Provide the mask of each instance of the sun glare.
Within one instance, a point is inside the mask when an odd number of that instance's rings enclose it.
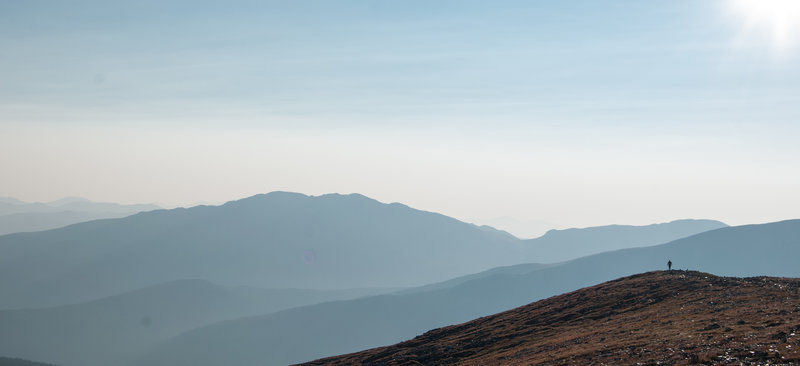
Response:
[[[744,19],[744,32],[751,34],[754,33],[764,34],[769,37],[772,46],[779,49],[783,49],[792,46],[793,43],[797,41],[797,37],[800,32],[800,0],[732,0],[731,3],[734,11]]]

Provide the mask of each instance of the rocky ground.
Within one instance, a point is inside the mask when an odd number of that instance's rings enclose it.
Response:
[[[456,325],[433,330],[411,340],[394,345],[310,362],[308,365],[443,365],[447,364],[480,365],[502,364],[507,365],[682,365],[695,364],[748,365],[800,365],[800,279],[762,277],[748,278],[717,277],[706,273],[687,271],[657,271],[631,276],[536,302],[516,309]]]

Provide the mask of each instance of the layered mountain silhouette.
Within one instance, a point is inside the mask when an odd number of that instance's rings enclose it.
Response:
[[[265,288],[305,288],[328,289],[375,287],[410,287],[437,282],[499,266],[536,261],[538,249],[534,242],[520,240],[500,231],[483,229],[439,214],[416,210],[398,203],[384,204],[360,195],[328,195],[313,197],[295,193],[273,192],[215,206],[200,206],[187,209],[160,210],[145,212],[119,219],[97,220],[48,231],[0,236],[0,292],[6,295],[0,298],[0,308],[46,307],[87,301],[180,279],[202,279],[222,284],[243,285]],[[723,224],[709,221],[677,222],[673,240],[693,231],[701,232]],[[614,228],[622,238],[627,231],[642,229],[633,227]],[[614,240],[597,241],[596,251]],[[659,231],[658,238],[669,237]]]
[[[367,289],[341,290],[300,290],[294,289],[268,290],[246,287],[221,286],[202,280],[179,280],[91,302],[50,308],[0,311],[0,354],[47,361],[65,365],[77,365],[90,366],[121,365],[157,342],[191,329],[219,321],[252,315],[269,313],[294,307],[327,301],[349,299],[378,294],[391,290]]]
[[[7,197],[0,197],[0,235],[19,232],[27,232],[47,230],[92,220],[110,218],[118,218],[145,211],[160,209],[160,207],[150,204],[126,205],[114,203],[94,202],[81,198],[74,197],[64,198],[56,201],[44,203],[29,203]]]
[[[9,295],[0,299],[0,307],[6,308],[54,305],[84,301],[174,280],[190,278],[203,279],[223,284],[247,285],[264,288],[311,288],[326,289],[368,287],[399,287],[429,283],[517,261],[520,250],[519,242],[507,237],[482,231],[476,227],[439,214],[415,210],[400,204],[383,204],[360,195],[329,195],[313,197],[292,193],[276,192],[227,203],[221,206],[199,206],[195,208],[151,211],[119,219],[91,221],[45,232],[12,234],[0,237],[0,291]]]
[[[677,268],[698,269],[721,275],[736,276],[763,275],[797,277],[800,273],[796,258],[800,258],[800,219],[767,224],[722,228],[657,246],[619,250],[585,257],[557,265],[544,266],[538,265],[516,266],[492,271],[460,281],[429,287],[427,291],[407,291],[401,295],[388,295],[301,307],[264,316],[245,318],[196,329],[169,340],[138,361],[136,365],[247,365],[256,362],[267,364],[283,364],[307,361],[317,358],[391,344],[411,338],[430,329],[458,323],[514,308],[538,300],[620,277],[665,267],[670,258]]]
[[[491,365],[637,364],[800,364],[800,279],[766,277],[742,278],[720,277],[693,271],[660,271],[631,276],[550,298],[498,314],[430,331],[411,340],[394,345],[315,361],[306,365],[439,365],[462,364]]]
[[[0,341],[0,354],[52,362],[63,366],[126,365],[132,360],[146,364],[229,364],[230,351],[242,346],[240,360],[282,364],[394,343],[435,327],[463,321],[529,302],[538,294],[517,294],[504,286],[506,278],[514,279],[565,265],[528,263],[559,247],[578,255],[593,251],[643,245],[705,231],[725,224],[707,220],[684,220],[646,227],[620,226],[551,232],[539,239],[520,240],[500,230],[472,225],[435,213],[416,210],[401,204],[385,204],[357,194],[310,196],[294,193],[274,192],[220,205],[144,212],[122,218],[95,220],[48,231],[0,235],[0,294]],[[66,199],[53,205],[83,205],[83,199]],[[348,328],[335,340],[330,326]],[[220,349],[211,357],[196,346]],[[413,285],[392,295],[370,296]],[[255,344],[249,335],[273,342]],[[568,287],[555,281],[551,292]],[[597,231],[598,235],[579,235],[584,230]],[[190,352],[175,357],[176,349]],[[245,325],[231,334],[227,331]]]

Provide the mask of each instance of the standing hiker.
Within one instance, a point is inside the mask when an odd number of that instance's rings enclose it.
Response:
[[[668,260],[668,270],[671,270],[672,263],[671,260]]]

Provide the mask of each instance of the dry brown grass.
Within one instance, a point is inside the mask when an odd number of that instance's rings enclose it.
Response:
[[[308,365],[334,364],[397,365],[494,365],[605,365],[784,364],[800,364],[800,279],[759,277],[753,278],[726,278],[698,272],[676,271],[658,271],[628,277],[536,302],[516,309],[464,323],[430,331],[411,340],[394,345],[315,361]]]

